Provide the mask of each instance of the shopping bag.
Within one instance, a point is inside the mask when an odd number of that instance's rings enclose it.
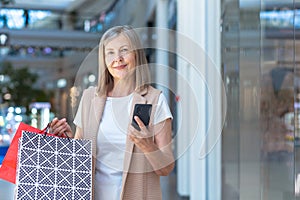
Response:
[[[16,199],[32,200],[47,199],[51,200],[60,199],[88,199],[92,199],[92,149],[91,140],[62,138],[51,136],[46,136],[27,131],[23,131],[19,143],[16,189]]]
[[[17,157],[18,155],[18,141],[22,134],[22,131],[26,130],[27,131],[31,131],[40,134],[44,134],[46,130],[49,127],[45,127],[45,129],[41,130],[38,129],[26,124],[21,122],[19,125],[17,130],[9,147],[3,160],[2,164],[0,168],[0,178],[15,184],[16,178]]]

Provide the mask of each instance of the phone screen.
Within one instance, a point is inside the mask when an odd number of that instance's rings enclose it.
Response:
[[[146,126],[150,125],[149,124],[150,118],[152,107],[152,105],[150,104],[135,104],[134,111],[133,115],[132,124],[137,130],[141,130],[140,129],[135,119],[134,120],[134,116],[138,116],[144,124]]]

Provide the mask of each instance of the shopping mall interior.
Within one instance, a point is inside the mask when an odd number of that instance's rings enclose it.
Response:
[[[300,79],[298,75],[300,44],[298,40],[300,33],[300,0],[150,0],[8,0],[0,0],[0,164],[3,159],[20,122],[42,129],[55,117],[66,118],[71,125],[84,89],[98,84],[98,46],[100,38],[107,29],[117,25],[130,25],[137,31],[143,44],[150,68],[152,84],[163,92],[169,104],[173,118],[172,124],[173,152],[176,159],[175,168],[169,176],[161,177],[161,186],[164,200],[281,200],[298,199],[300,195],[300,114]],[[1,179],[0,184],[0,200],[13,200],[15,185]]]

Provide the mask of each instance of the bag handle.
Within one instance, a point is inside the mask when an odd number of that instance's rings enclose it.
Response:
[[[44,138],[48,135],[46,134],[50,134],[52,133],[48,132],[50,129],[50,127],[52,122],[51,120],[43,130],[41,130],[41,133],[44,134]],[[67,132],[63,132],[65,137],[69,140],[69,143],[71,141],[70,138],[66,133]]]

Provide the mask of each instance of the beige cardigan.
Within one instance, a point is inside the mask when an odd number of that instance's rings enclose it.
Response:
[[[159,176],[155,172],[144,155],[139,149],[135,147],[134,143],[127,137],[126,145],[126,149],[123,167],[123,180],[122,185],[121,200],[158,200],[162,199]],[[99,97],[96,92],[96,88],[92,87],[85,90],[82,97],[82,136],[83,138],[92,140],[93,164],[93,180],[94,180],[97,137],[98,130],[104,108],[105,107],[106,97]],[[158,97],[161,92],[150,86],[149,87],[140,92],[134,92],[133,97],[132,109],[135,104],[139,103],[143,104],[146,103],[154,105],[157,105]],[[155,106],[153,106],[149,125],[149,130],[153,125],[153,116],[155,112]],[[131,109],[131,120],[133,110]],[[130,132],[128,128],[128,133]]]

